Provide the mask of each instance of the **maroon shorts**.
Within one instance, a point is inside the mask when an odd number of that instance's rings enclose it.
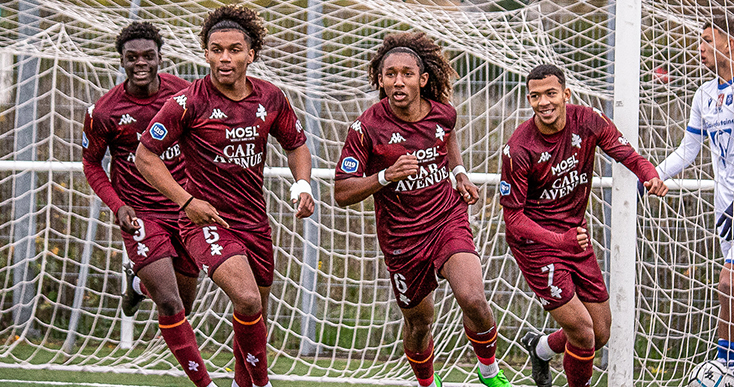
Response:
[[[599,303],[607,301],[609,297],[601,270],[597,261],[593,248],[587,248],[585,252],[573,255],[571,259],[558,257],[558,251],[535,249],[530,251],[510,245],[512,252],[529,286],[538,297],[545,310],[552,310],[564,305],[576,295],[582,302]]]
[[[142,268],[151,263],[164,258],[171,257],[174,268],[179,273],[189,277],[198,277],[200,271],[194,260],[183,247],[183,242],[178,229],[177,218],[170,219],[157,217],[150,215],[138,215],[137,223],[141,226],[136,233],[132,235],[125,232],[121,232],[129,258],[133,263],[133,269],[136,273]]]
[[[258,230],[246,230],[239,228],[230,222],[230,229],[217,225],[197,226],[187,218],[183,217],[179,221],[185,245],[200,267],[211,277],[218,267],[228,259],[237,255],[242,255],[246,256],[258,286],[265,287],[272,285],[274,274],[273,246],[269,227]]]
[[[470,253],[478,256],[467,218],[461,218],[436,228],[430,235],[418,244],[419,248],[409,255],[391,255],[383,251],[393,290],[400,308],[408,309],[417,305],[438,286],[436,275],[452,255],[460,253]]]

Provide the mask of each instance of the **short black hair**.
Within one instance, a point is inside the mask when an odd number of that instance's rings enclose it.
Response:
[[[267,33],[267,29],[263,25],[263,19],[253,10],[241,5],[230,4],[221,7],[209,13],[203,22],[200,37],[202,48],[206,50],[212,29],[220,23],[226,22],[219,26],[224,26],[229,29],[228,25],[234,29],[242,31],[248,44],[250,49],[254,50],[254,60],[258,58],[259,53],[263,46],[264,39]],[[213,29],[218,30],[219,28]]]
[[[704,30],[711,27],[715,28],[726,35],[730,38],[734,38],[731,33],[734,29],[734,18],[728,17],[723,13],[712,15],[711,19],[704,24],[703,29]]]
[[[566,82],[565,75],[563,71],[555,65],[547,64],[537,66],[531,70],[526,79],[526,87],[529,88],[529,80],[540,80],[544,79],[549,76],[555,76],[558,80],[562,87],[565,88]]]
[[[145,39],[154,41],[156,43],[159,53],[164,42],[163,39],[160,35],[159,29],[146,20],[142,22],[133,22],[121,30],[120,34],[116,38],[115,46],[118,53],[122,55],[124,44],[128,41],[138,39]]]

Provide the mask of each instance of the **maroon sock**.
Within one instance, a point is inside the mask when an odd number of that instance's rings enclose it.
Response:
[[[554,353],[562,353],[565,351],[567,340],[567,338],[563,329],[559,329],[549,335],[547,339],[548,345]]]
[[[245,364],[245,358],[240,349],[237,340],[233,340],[233,352],[235,360],[234,377],[235,381],[239,387],[252,387],[252,380]]]
[[[431,339],[428,347],[426,350],[419,352],[415,352],[408,350],[403,344],[405,354],[417,378],[420,386],[428,386],[433,382],[434,376],[433,359],[434,361],[433,344],[433,340]]]
[[[582,387],[589,386],[593,371],[593,364],[595,349],[591,348],[586,349],[576,347],[567,342],[563,363],[569,387]]]
[[[480,333],[470,331],[465,325],[464,327],[466,335],[473,347],[475,353],[478,359],[482,364],[489,365],[495,362],[496,344],[497,336],[496,325],[494,325],[487,331]]]
[[[167,345],[191,381],[198,387],[207,387],[212,381],[208,373],[200,353],[193,329],[185,317],[184,311],[182,311],[173,316],[166,316],[158,315],[159,327],[162,335]]]
[[[266,327],[260,311],[254,315],[248,316],[240,314],[235,311],[233,315],[234,341],[235,339],[253,383],[258,386],[263,386],[267,384],[269,379],[268,376],[266,351],[267,335]]]

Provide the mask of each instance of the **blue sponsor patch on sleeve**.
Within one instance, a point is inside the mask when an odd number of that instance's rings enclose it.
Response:
[[[353,157],[350,156],[343,159],[341,166],[341,168],[344,172],[348,173],[352,173],[356,172],[359,166],[359,161]]]
[[[150,129],[151,137],[159,141],[164,139],[168,133],[166,128],[165,128],[163,124],[157,122],[152,125]]]
[[[500,193],[502,196],[506,196],[510,194],[511,192],[511,185],[508,183],[504,181],[501,181],[500,184]]]
[[[89,145],[89,141],[87,137],[85,132],[82,132],[82,144],[83,148],[87,149]]]

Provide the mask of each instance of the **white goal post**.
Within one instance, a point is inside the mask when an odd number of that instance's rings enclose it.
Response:
[[[377,244],[372,200],[341,209],[332,198],[334,168],[349,124],[377,98],[367,82],[366,65],[387,32],[422,30],[442,46],[459,76],[454,85],[458,140],[470,178],[481,188],[481,200],[471,208],[470,218],[482,264],[486,293],[499,324],[498,360],[514,386],[532,386],[529,363],[519,340],[528,330],[550,332],[557,328],[527,287],[506,245],[498,192],[501,147],[517,125],[533,115],[525,99],[525,74],[538,63],[553,63],[565,68],[573,102],[603,109],[644,156],[657,164],[676,148],[685,129],[695,88],[713,76],[700,65],[697,48],[701,27],[715,9],[734,10],[732,1],[490,0],[254,0],[246,2],[264,17],[269,34],[261,59],[250,67],[251,74],[274,83],[284,90],[305,127],[313,157],[313,184],[318,210],[309,220],[296,220],[287,193],[292,180],[284,154],[276,144],[269,148],[264,189],[275,249],[276,273],[268,312],[269,358],[273,379],[412,385],[414,378],[401,349],[401,319]],[[169,0],[15,0],[0,3],[0,367],[183,375],[158,333],[155,306],[147,300],[133,319],[123,319],[120,306],[122,243],[112,215],[89,188],[81,170],[81,133],[85,109],[120,80],[119,57],[114,48],[115,34],[133,20],[149,20],[160,28],[165,40],[162,70],[192,80],[209,73],[197,39],[202,19],[212,8],[229,1]],[[599,154],[587,216],[593,244],[609,284],[615,327],[611,343],[598,354],[592,386],[679,385],[692,366],[713,356],[718,308],[716,283],[722,263],[714,228],[710,147],[707,142],[697,160],[678,177],[667,182],[672,192],[664,199],[636,197],[634,177]],[[231,305],[211,281],[202,277],[190,319],[211,374],[231,377]],[[462,330],[461,313],[444,280],[435,293],[436,370],[452,385],[476,385],[476,362]],[[561,362],[554,362],[551,369],[557,385],[565,383]]]

